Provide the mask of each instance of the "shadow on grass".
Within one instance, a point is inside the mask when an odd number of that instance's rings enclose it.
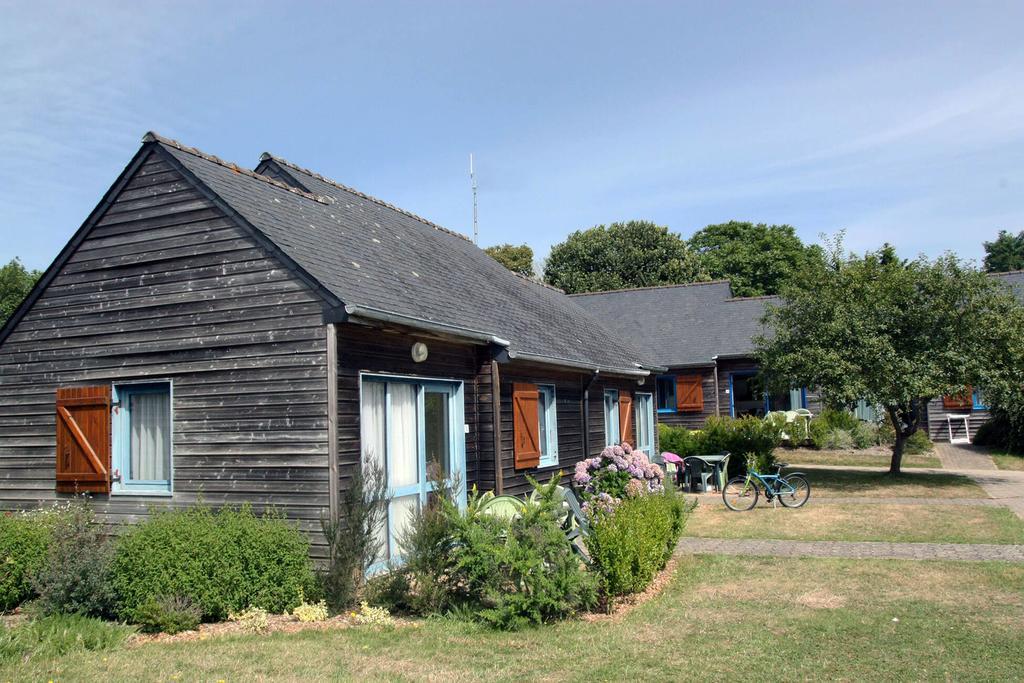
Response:
[[[906,471],[895,477],[884,471],[875,472],[846,470],[817,467],[804,470],[811,484],[812,496],[837,497],[854,497],[861,496],[884,497],[945,497],[988,498],[983,489],[966,476],[948,473],[929,473]],[[800,469],[793,466],[786,471]]]

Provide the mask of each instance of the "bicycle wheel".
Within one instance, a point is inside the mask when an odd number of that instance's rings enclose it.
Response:
[[[723,502],[732,511],[746,511],[751,509],[756,505],[759,494],[758,488],[754,480],[741,476],[729,480],[722,491]]]
[[[804,476],[800,475],[790,475],[782,479],[783,484],[780,488],[784,489],[777,494],[780,502],[787,508],[798,508],[804,505],[810,497],[810,484]],[[789,486],[793,490],[788,490]]]

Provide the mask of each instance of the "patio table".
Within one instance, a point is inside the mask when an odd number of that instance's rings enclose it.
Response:
[[[712,467],[714,471],[713,473],[714,487],[716,491],[721,490],[721,472],[722,464],[728,456],[728,454],[719,454],[715,455],[700,455],[690,456],[701,460]]]

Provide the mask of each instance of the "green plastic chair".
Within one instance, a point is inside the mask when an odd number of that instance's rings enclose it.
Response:
[[[518,498],[510,495],[501,495],[492,497],[480,506],[481,513],[495,516],[507,520],[512,520],[518,518],[525,509],[525,503]]]

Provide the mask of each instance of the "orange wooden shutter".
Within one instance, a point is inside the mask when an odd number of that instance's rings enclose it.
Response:
[[[83,492],[110,493],[111,435],[111,391],[109,386],[58,388],[56,399],[56,491],[71,493]]]
[[[619,396],[619,412],[620,442],[625,442],[633,444],[633,399],[632,394],[625,392],[621,392]]]
[[[973,407],[972,392],[972,388],[968,387],[963,393],[955,395],[948,395],[943,397],[943,407],[947,409],[965,409]]]
[[[703,411],[704,405],[702,383],[702,375],[689,375],[687,376],[678,376],[676,396],[677,400],[677,410],[682,411]]]
[[[540,452],[539,427],[539,393],[536,385],[525,383],[513,383],[514,465],[516,469],[534,468],[539,466]]]

